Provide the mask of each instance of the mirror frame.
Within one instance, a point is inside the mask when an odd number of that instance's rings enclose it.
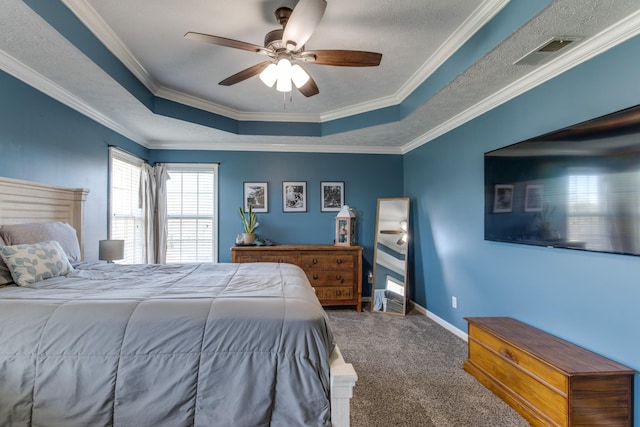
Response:
[[[406,202],[406,209],[404,218],[398,218],[398,228],[400,228],[400,221],[403,219],[407,222],[406,236],[410,236],[409,220],[410,208],[410,198],[379,198],[377,203],[376,224],[376,228],[374,246],[374,253],[373,270],[371,288],[371,299],[370,308],[371,312],[380,313],[385,313],[394,315],[405,316],[409,299],[408,290],[409,292],[408,271],[408,251],[409,243],[407,239],[404,255],[404,279],[403,283],[404,295],[401,312],[388,311],[375,309],[375,303],[376,279],[378,275],[378,263],[380,239],[383,230],[380,230],[380,218],[381,208],[385,202]]]

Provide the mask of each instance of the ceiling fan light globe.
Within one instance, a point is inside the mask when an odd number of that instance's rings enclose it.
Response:
[[[292,87],[291,79],[292,77],[292,67],[291,63],[288,59],[284,58],[278,61],[277,68],[278,75],[276,87],[278,91],[283,92],[290,92]]]
[[[278,78],[278,67],[272,63],[259,74],[260,78],[265,85],[269,87],[273,87]]]
[[[291,70],[292,78],[293,82],[297,88],[301,88],[303,86],[309,81],[310,77],[304,69],[300,65],[296,64],[293,65]]]
[[[289,92],[292,90],[292,86],[291,79],[288,78],[284,78],[280,77],[277,82],[276,89],[281,92]]]

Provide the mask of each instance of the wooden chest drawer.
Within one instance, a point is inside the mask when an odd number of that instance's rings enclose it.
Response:
[[[255,247],[240,246],[231,248],[232,262],[282,262],[294,264],[302,268],[314,289],[319,300],[324,305],[355,305],[357,312],[362,310],[362,247],[356,246],[310,245],[278,245]]]
[[[523,370],[509,358],[495,352],[470,338],[469,345],[469,353],[470,357],[480,369],[484,370],[486,374],[503,384],[509,384],[512,391],[538,408],[542,408],[543,412],[549,414],[549,418],[558,425],[566,425],[567,413],[567,396],[539,381],[527,371]]]
[[[567,376],[552,366],[534,357],[530,354],[523,351],[511,344],[489,333],[475,325],[471,324],[469,328],[470,346],[471,342],[480,343],[504,359],[524,370],[532,377],[540,380],[540,382],[547,384],[559,392],[566,395],[568,388]]]
[[[338,286],[353,283],[354,275],[352,270],[344,271],[337,270],[333,271],[330,270],[326,271],[307,270],[306,274],[312,286]]]
[[[332,269],[349,270],[354,268],[354,256],[350,254],[310,254],[312,255],[300,254],[300,266],[305,270],[325,270]]]
[[[464,318],[469,322],[468,358],[464,363],[464,369],[471,374],[516,410],[534,426],[565,426],[569,427],[584,426],[631,426],[633,417],[633,378],[636,372],[627,367],[511,318],[507,317],[479,317],[475,318]]]
[[[352,287],[346,287],[325,287],[315,288],[317,295],[320,300],[334,301],[338,300],[349,300],[353,299],[353,291]]]
[[[238,262],[246,263],[253,262],[265,262],[286,263],[297,264],[296,257],[289,254],[268,254],[264,255],[252,254],[246,254],[241,257],[241,260],[237,261]]]

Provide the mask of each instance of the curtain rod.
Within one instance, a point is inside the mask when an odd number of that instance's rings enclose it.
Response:
[[[114,148],[124,152],[125,153],[132,156],[137,158],[143,161],[148,164],[149,162],[149,160],[145,158],[140,157],[140,156],[129,151],[119,146],[113,145],[108,145],[108,148]]]
[[[221,163],[219,162],[169,162],[156,162],[155,164],[161,165],[176,164],[187,164],[191,165],[202,164],[208,164],[221,165]]]

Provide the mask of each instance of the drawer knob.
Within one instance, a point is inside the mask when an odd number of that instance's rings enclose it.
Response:
[[[314,274],[313,277],[314,280],[317,280],[318,279],[318,275],[316,274]]]
[[[506,348],[504,348],[503,350],[502,348],[501,354],[508,359],[516,363],[518,363],[518,361],[516,355],[510,350]]]
[[[337,261],[337,264],[341,264],[342,263],[342,259],[338,258],[340,259],[337,259],[336,263]]]
[[[317,264],[318,262],[318,261],[315,257],[312,262],[313,264]]]

